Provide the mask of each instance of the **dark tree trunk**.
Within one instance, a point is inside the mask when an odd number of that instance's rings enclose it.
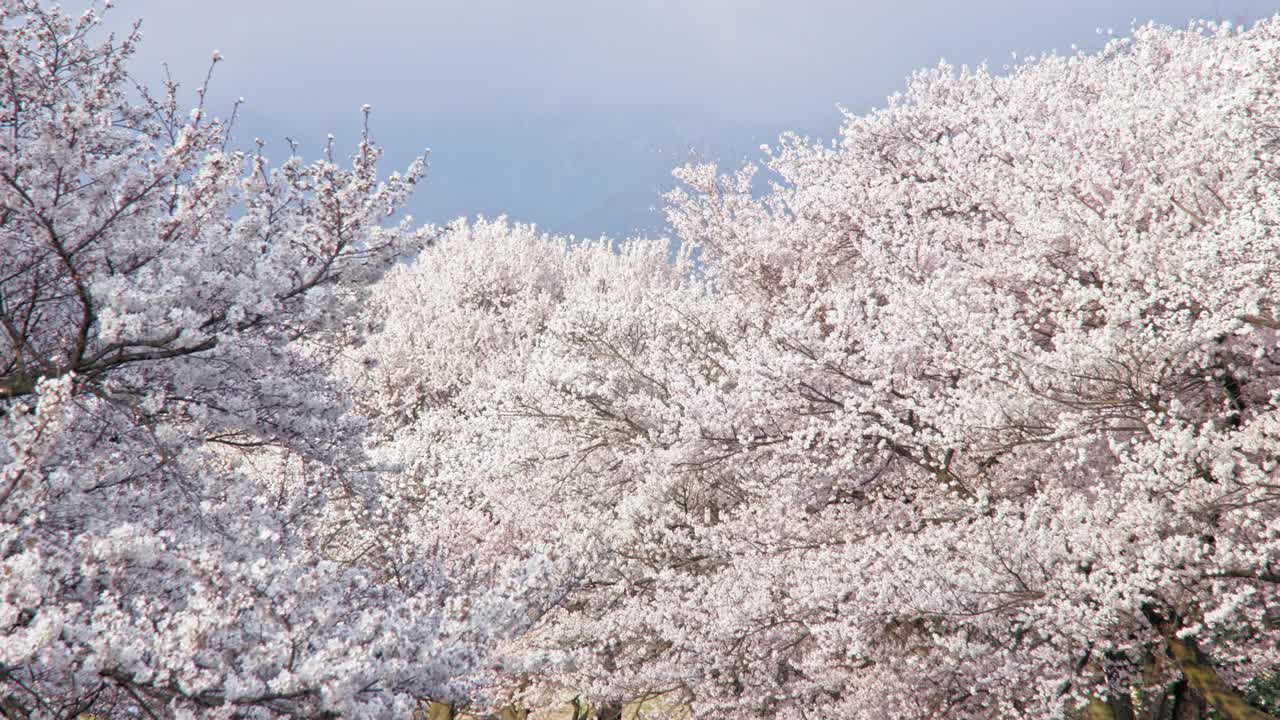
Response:
[[[604,703],[599,706],[596,713],[596,720],[622,720],[623,710],[623,705],[620,703]]]
[[[1169,720],[1201,720],[1206,717],[1208,708],[1205,702],[1187,682],[1184,677],[1173,684],[1171,695],[1171,711],[1169,715]]]

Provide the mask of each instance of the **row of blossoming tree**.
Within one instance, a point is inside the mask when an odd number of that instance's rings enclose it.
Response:
[[[1247,686],[1280,663],[1280,20],[1249,29],[1142,27],[1096,54],[1033,58],[1005,75],[943,67],[918,73],[886,109],[845,119],[839,142],[821,146],[788,136],[769,152],[767,189],[746,169],[724,177],[712,165],[681,168],[667,212],[678,241],[571,242],[498,219],[423,229],[397,217],[424,165],[379,180],[377,148],[366,135],[348,164],[234,150],[228,127],[202,105],[185,110],[174,85],[154,94],[133,85],[125,66],[138,35],[95,41],[96,13],[73,16],[31,0],[0,0],[0,686],[3,717],[407,717],[433,700],[476,711],[574,701],[607,719],[631,702],[652,716],[723,718],[1269,718]]]

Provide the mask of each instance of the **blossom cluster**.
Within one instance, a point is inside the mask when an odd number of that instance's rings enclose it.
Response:
[[[329,370],[334,354],[358,340],[372,281],[429,242],[434,231],[394,219],[425,170],[423,160],[380,180],[378,147],[366,135],[348,165],[290,157],[273,166],[262,153],[229,150],[229,127],[202,105],[184,112],[173,84],[157,97],[135,91],[125,67],[139,37],[93,43],[97,13],[72,16],[29,0],[2,0],[0,4],[0,438],[0,712],[7,717],[75,717],[83,712],[116,717],[406,716],[429,697],[465,696],[490,644],[526,622],[526,608],[502,582],[473,587],[447,573],[435,548],[405,551],[392,584],[383,563],[351,553],[362,534],[376,536],[388,520],[363,443],[370,423],[351,410],[348,390]],[[538,582],[536,557],[507,574],[509,581]]]
[[[1280,19],[1243,28],[1142,26],[1096,53],[1030,58],[1006,74],[943,65],[920,73],[880,111],[845,117],[838,141],[823,146],[789,135],[768,151],[766,189],[754,168],[682,167],[666,203],[674,240],[580,241],[500,218],[421,228],[399,215],[425,164],[382,178],[368,131],[348,164],[228,150],[230,128],[203,105],[183,111],[175,87],[137,97],[124,67],[138,37],[92,45],[95,12],[73,17],[30,0],[0,0],[0,707],[16,717],[406,717],[432,700],[475,709],[587,699],[604,719],[641,700],[656,716],[785,718],[1196,717],[1260,718],[1238,689],[1280,660]]]
[[[1206,24],[1180,30],[1145,25],[1096,54],[1034,57],[1007,74],[944,65],[918,74],[882,111],[846,116],[839,142],[820,146],[789,136],[769,152],[765,193],[750,167],[725,176],[710,164],[680,168],[667,211],[680,245],[635,240],[615,249],[545,236],[501,220],[453,228],[415,263],[386,277],[373,300],[381,324],[355,374],[373,413],[397,419],[397,431],[376,446],[413,469],[398,477],[435,524],[458,517],[466,545],[488,555],[551,552],[563,599],[503,652],[510,692],[539,699],[567,687],[607,705],[661,695],[695,717],[1050,717],[1101,704],[1116,716],[1164,717],[1176,703],[1210,702],[1226,717],[1244,717],[1234,687],[1280,663],[1280,455],[1279,275],[1280,21],[1243,31]]]

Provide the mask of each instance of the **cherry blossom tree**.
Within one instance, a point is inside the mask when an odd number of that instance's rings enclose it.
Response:
[[[273,167],[262,152],[230,151],[230,126],[214,117],[198,88],[196,108],[183,109],[175,84],[157,96],[133,84],[125,66],[140,36],[94,40],[97,12],[73,16],[30,0],[0,0],[0,377],[0,713],[7,717],[267,717],[405,717],[426,698],[463,698],[474,689],[488,647],[527,618],[511,587],[449,576],[436,547],[405,548],[393,569],[366,545],[392,518],[377,490],[379,469],[362,451],[369,422],[350,411],[349,390],[328,371],[335,354],[359,340],[371,282],[429,241],[434,231],[393,219],[424,172],[424,161],[380,180],[376,168],[381,152],[366,134],[348,165],[290,157]],[[536,557],[504,576],[510,582],[535,583]]]
[[[431,457],[409,487],[462,487],[489,524],[475,543],[496,542],[516,553],[554,547],[565,597],[508,649],[503,667],[511,682],[569,688],[605,705],[662,694],[700,717],[1198,717],[1265,718],[1238,692],[1245,680],[1280,664],[1280,497],[1277,492],[1277,147],[1280,20],[1242,31],[1223,26],[1141,27],[1097,53],[1031,58],[1006,73],[945,67],[921,72],[883,110],[846,118],[839,142],[826,147],[788,136],[770,154],[771,190],[758,194],[751,168],[723,178],[712,165],[680,169],[668,216],[697,267],[656,263],[662,254],[637,243],[616,257],[486,223],[452,246],[458,275],[443,287],[429,284],[450,262],[431,254],[396,279],[406,300],[386,307],[368,396],[404,422],[393,440],[404,457]]]
[[[341,366],[356,384],[358,403],[368,415],[382,419],[382,434],[372,442],[371,455],[401,472],[383,474],[383,493],[398,510],[399,546],[435,545],[450,548],[448,555],[489,577],[496,559],[541,555],[546,563],[543,588],[527,587],[520,600],[545,626],[505,645],[494,678],[504,689],[501,699],[528,705],[554,704],[582,693],[597,700],[572,667],[609,661],[603,630],[590,634],[576,627],[587,595],[612,596],[619,581],[612,548],[633,532],[631,520],[618,515],[621,504],[650,507],[629,477],[637,469],[618,466],[649,444],[639,420],[612,407],[621,398],[643,399],[645,393],[627,377],[608,378],[599,374],[609,358],[622,363],[664,323],[679,322],[672,299],[705,297],[688,277],[691,266],[687,253],[673,257],[666,242],[632,241],[615,248],[605,241],[575,243],[500,219],[453,226],[411,264],[394,270],[378,285],[370,321],[380,329]],[[666,327],[664,337],[684,345],[687,333]],[[623,700],[621,691],[607,690],[606,697]],[[562,615],[574,628],[561,631]]]
[[[231,151],[230,128],[203,104],[184,111],[175,85],[156,96],[132,85],[125,67],[138,33],[94,45],[95,11],[74,17],[27,0],[0,3],[0,624],[0,711],[7,716],[404,717],[430,699],[476,708],[564,701],[615,718],[625,703],[657,697],[654,713],[676,717],[935,717],[1266,718],[1240,691],[1247,680],[1280,665],[1280,310],[1277,306],[1280,209],[1280,19],[1245,29],[1141,27],[1097,53],[1031,58],[1006,73],[943,67],[921,72],[882,110],[846,117],[839,142],[819,146],[789,135],[770,151],[765,193],[749,167],[724,177],[713,165],[682,167],[668,209],[680,250],[663,241],[575,242],[501,219],[422,229],[396,217],[423,171],[422,160],[380,181],[368,130],[348,165]]]
[[[1176,31],[1147,25],[1095,55],[1034,58],[1005,75],[941,67],[917,74],[885,110],[846,120],[840,145],[819,148],[790,137],[769,161],[782,182],[763,199],[752,198],[748,173],[720,180],[709,167],[681,173],[698,194],[673,196],[672,220],[687,239],[702,241],[719,291],[745,297],[759,309],[761,340],[750,343],[751,393],[737,402],[759,418],[748,436],[769,449],[747,453],[741,470],[785,484],[804,471],[813,475],[802,503],[770,491],[762,503],[806,541],[761,542],[738,580],[764,586],[693,627],[725,629],[719,647],[750,643],[756,667],[735,674],[731,695],[777,704],[833,702],[844,716],[1048,715],[1090,704],[1091,712],[1160,717],[1171,705],[1205,701],[1226,717],[1259,717],[1231,687],[1277,663],[1277,500],[1275,489],[1275,149],[1277,21],[1242,32],[1215,25]]]

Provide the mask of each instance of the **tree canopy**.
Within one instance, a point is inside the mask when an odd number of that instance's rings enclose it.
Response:
[[[132,96],[125,64],[136,38],[93,45],[94,12],[75,18],[26,0],[0,0],[0,385],[0,710],[12,717],[98,715],[403,717],[430,699],[478,709],[583,696],[607,714],[650,697],[671,717],[936,717],[1267,718],[1249,684],[1280,666],[1280,165],[1280,25],[1141,27],[1096,53],[1030,58],[1006,74],[943,65],[920,73],[883,110],[845,117],[838,141],[822,145],[789,135],[768,151],[766,188],[752,165],[724,175],[713,164],[682,167],[666,203],[675,240],[573,241],[499,218],[422,228],[397,215],[425,166],[378,179],[379,148],[366,135],[348,165],[228,150],[230,128],[203,106],[181,110],[176,90]]]

